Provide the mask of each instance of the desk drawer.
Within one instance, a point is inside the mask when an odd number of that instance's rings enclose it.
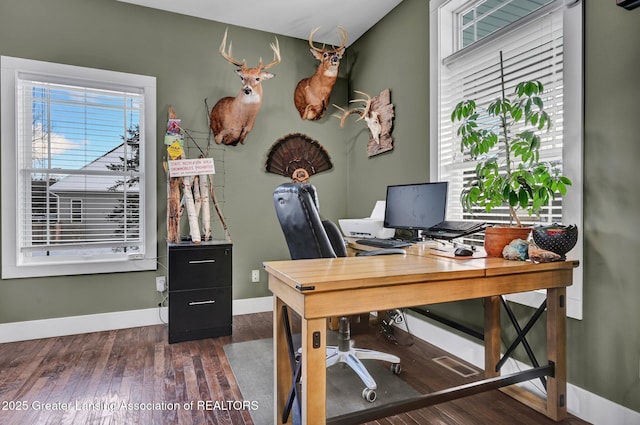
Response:
[[[169,293],[169,331],[170,335],[174,332],[191,332],[199,330],[231,326],[232,302],[231,286],[224,288],[216,288],[195,290],[179,291],[174,291]]]
[[[229,286],[231,282],[232,268],[232,254],[231,245],[217,245],[213,246],[201,246],[169,247],[169,291],[220,287]]]

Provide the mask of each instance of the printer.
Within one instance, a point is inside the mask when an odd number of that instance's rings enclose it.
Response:
[[[383,227],[386,203],[385,201],[377,201],[371,214],[370,217],[358,219],[339,219],[339,225],[345,237],[370,238],[391,239],[395,234],[395,229],[391,229]]]

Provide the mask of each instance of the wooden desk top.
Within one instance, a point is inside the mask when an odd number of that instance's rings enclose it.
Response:
[[[313,287],[315,292],[332,291],[404,283],[446,280],[520,274],[573,268],[577,266],[576,261],[566,261],[536,264],[526,261],[515,261],[489,257],[455,257],[438,255],[431,250],[433,244],[421,243],[406,248],[407,255],[389,255],[362,257],[351,257],[328,259],[289,260],[264,262],[265,271],[294,288],[301,289]]]
[[[572,285],[574,261],[566,261],[536,264],[526,261],[512,261],[499,258],[451,258],[427,254],[421,255],[409,254],[410,248],[405,255],[390,255],[264,262],[264,267],[269,275],[269,288],[272,292],[305,317],[326,317],[342,314],[355,314],[368,311],[477,298],[543,289],[564,287]]]

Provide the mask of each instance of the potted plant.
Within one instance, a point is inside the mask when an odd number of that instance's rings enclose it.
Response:
[[[465,210],[470,211],[474,205],[484,207],[487,212],[498,206],[508,205],[513,226],[507,227],[506,242],[495,243],[492,239],[495,233],[504,231],[496,227],[488,228],[485,234],[485,248],[489,256],[502,256],[502,248],[512,240],[517,238],[526,239],[531,228],[522,226],[518,213],[521,208],[531,215],[536,214],[554,198],[556,192],[564,195],[572,180],[561,174],[559,169],[551,163],[539,161],[540,138],[539,131],[550,129],[551,121],[545,109],[542,94],[545,87],[538,81],[523,81],[516,85],[513,95],[508,98],[505,93],[504,73],[501,54],[500,60],[501,80],[501,96],[490,103],[485,111],[478,108],[475,101],[471,99],[461,101],[454,109],[451,116],[452,122],[461,121],[457,133],[461,140],[461,151],[469,154],[471,158],[478,160],[473,181],[462,190],[461,202]],[[523,235],[516,235],[517,228],[521,229]]]

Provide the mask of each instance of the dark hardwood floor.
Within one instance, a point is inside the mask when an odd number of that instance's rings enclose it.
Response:
[[[153,326],[20,342],[0,344],[0,424],[93,424],[196,424],[267,425],[253,423],[247,409],[238,408],[243,399],[223,350],[225,344],[272,336],[272,322],[270,312],[234,317],[232,336],[168,345],[166,326]],[[379,425],[414,424],[454,425],[503,424],[543,425],[555,423],[498,391],[486,393],[372,422]],[[372,328],[367,333],[354,335],[358,346],[393,352],[402,358],[403,378],[419,391],[428,392],[467,382],[470,378],[464,378],[435,363],[432,359],[447,354],[427,343],[416,339],[412,346],[394,346]],[[587,423],[571,416],[560,424],[578,425]]]

